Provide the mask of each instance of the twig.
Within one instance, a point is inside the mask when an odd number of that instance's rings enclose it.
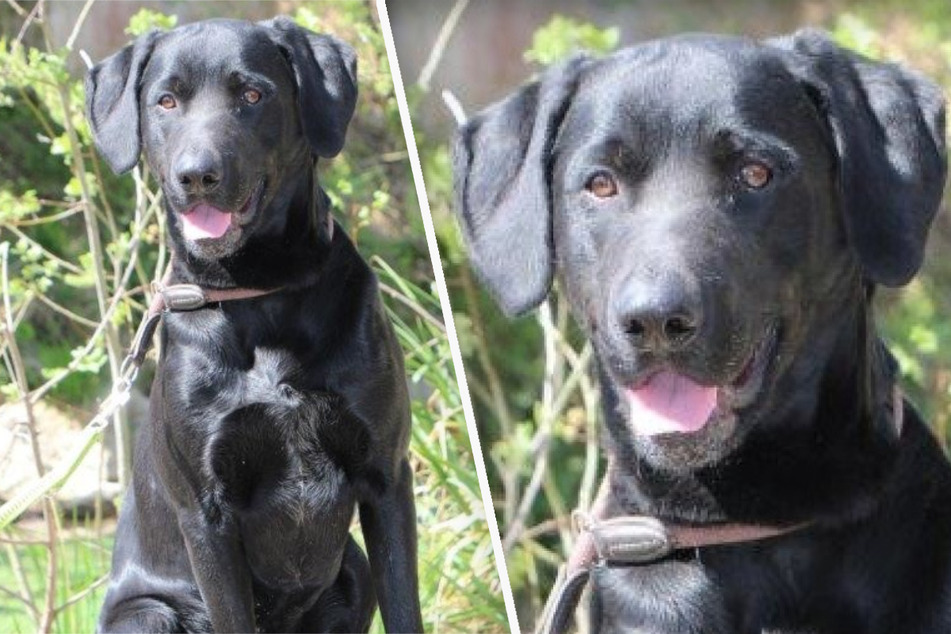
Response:
[[[43,0],[39,0],[29,12],[14,41],[14,46],[19,46],[27,31],[33,22],[43,19],[41,18],[43,7]],[[12,0],[7,0],[9,4]]]
[[[585,457],[585,465],[582,475],[579,491],[578,505],[580,509],[585,510],[590,508],[597,485],[597,477],[600,454],[598,440],[598,416],[600,409],[600,393],[588,374],[582,377],[580,389],[584,405],[586,422]],[[586,351],[592,347],[589,342],[586,346]]]
[[[129,250],[130,259],[121,281],[111,299],[105,315],[99,322],[95,331],[91,334],[84,347],[62,371],[34,390],[31,395],[31,402],[35,404],[79,366],[95,347],[108,326],[111,322],[114,314],[124,297],[124,290],[135,267],[143,227],[139,224],[134,231]]]
[[[42,293],[36,293],[34,297],[51,309],[67,318],[87,327],[95,329],[98,325],[98,323],[75,313],[47,297]]]
[[[447,89],[442,91],[441,95],[444,103],[458,125],[461,125],[466,122],[467,116],[461,103],[453,93]]]
[[[429,83],[445,51],[446,46],[463,12],[468,4],[468,0],[457,0],[455,4],[440,28],[429,55],[421,71],[416,83],[427,93],[430,89]]]
[[[87,0],[80,12],[72,31],[65,44],[65,48],[72,51],[73,47],[81,29],[95,0]]]
[[[379,282],[379,287],[382,292],[398,301],[410,309],[422,319],[436,328],[441,332],[445,333],[445,328],[444,324],[424,309],[403,294],[397,290],[382,282]]]
[[[4,537],[0,537],[0,544],[18,546],[33,546],[46,544],[46,540],[36,539],[10,538]]]
[[[15,595],[26,603],[27,609],[36,624],[39,622],[39,612],[35,604],[35,600],[30,587],[23,570],[22,563],[16,550],[12,544],[7,544],[6,548],[12,572],[20,588],[20,595]]]
[[[545,498],[549,505],[555,518],[570,518],[570,512],[564,498],[558,489],[553,473],[549,470],[545,476],[543,484],[543,489],[545,493]],[[573,541],[570,522],[559,522],[558,527],[558,534],[562,547],[562,552],[570,552]]]
[[[489,391],[479,378],[474,376],[467,376],[467,382],[470,393],[476,397],[486,406],[491,408],[493,404],[492,396]]]
[[[576,364],[572,364],[572,371],[567,380],[563,382],[558,391],[558,397],[552,406],[551,413],[551,417],[553,420],[558,418],[565,409],[571,396],[588,372],[588,366],[593,352],[590,346],[587,346],[579,356]]]
[[[493,410],[498,417],[501,437],[510,439],[514,433],[513,419],[507,403],[500,379],[493,363],[487,346],[482,314],[478,302],[478,296],[468,268],[462,267],[460,271],[460,281],[463,291],[474,336],[473,343],[477,359],[487,382],[487,387],[492,398]],[[518,470],[514,469],[503,469],[500,474],[503,488],[503,523],[509,525],[513,520],[517,507]]]
[[[105,346],[110,368],[110,375],[114,383],[119,379],[122,351],[117,331],[111,321],[104,318],[109,308],[108,300],[109,296],[106,274],[104,267],[105,253],[101,245],[99,228],[95,208],[87,181],[87,175],[78,137],[70,116],[71,109],[70,99],[65,86],[59,85],[56,90],[64,114],[63,124],[72,148],[73,170],[80,184],[83,212],[94,276],[96,296],[100,318],[106,325],[104,332],[105,338]],[[118,482],[123,489],[127,486],[131,462],[128,455],[127,428],[124,412],[121,408],[116,412],[114,423],[116,439]],[[54,51],[49,26],[44,23],[43,30],[47,48]]]
[[[63,611],[72,605],[80,601],[104,584],[109,580],[109,574],[107,573],[82,590],[73,595],[56,608],[56,612],[58,613]]]
[[[508,526],[503,541],[503,549],[508,553],[519,539],[532,506],[544,482],[547,469],[553,420],[554,393],[555,389],[554,383],[558,365],[555,327],[552,318],[551,304],[549,300],[542,303],[538,311],[538,321],[543,328],[545,357],[545,371],[542,392],[542,401],[539,426],[532,440],[535,464],[530,480],[519,502],[517,511]]]
[[[36,226],[56,222],[81,212],[81,207],[73,205],[68,209],[49,216],[44,216],[26,219],[19,219],[15,221],[7,223],[7,226],[26,227]],[[44,205],[50,205],[50,203],[45,201],[39,201]]]
[[[13,225],[6,225],[6,229],[10,231],[23,240],[28,242],[34,247],[40,250],[48,258],[54,261],[58,265],[68,270],[73,273],[78,275],[82,273],[82,269],[58,256],[38,242],[23,232]]]
[[[564,526],[570,528],[570,522],[567,518],[561,517],[554,517],[543,521],[533,526],[527,528],[522,532],[521,541],[529,541],[548,534],[559,531]]]
[[[13,314],[9,283],[9,243],[2,243],[0,247],[0,266],[4,312],[5,319],[4,328],[10,357],[14,373],[13,378],[21,399],[24,408],[32,453],[38,474],[41,478],[45,473],[42,459],[42,455],[38,440],[38,431],[33,411],[33,404],[29,398],[30,392],[23,358],[20,352],[12,319]]]
[[[6,0],[7,4],[12,7],[19,17],[23,17],[27,14],[26,10],[21,7],[15,0]]]
[[[46,474],[39,443],[39,432],[30,397],[30,391],[23,358],[20,352],[12,320],[12,310],[10,298],[8,261],[9,257],[9,243],[3,243],[0,247],[0,269],[5,320],[4,329],[7,335],[9,355],[13,365],[15,382],[25,411],[28,432],[35,465],[38,474],[41,478]],[[47,566],[44,608],[40,616],[38,630],[44,634],[50,632],[55,614],[54,604],[56,591],[57,529],[55,520],[56,510],[52,499],[48,497],[44,499],[44,517],[47,527]]]
[[[0,586],[0,593],[1,593],[13,599],[23,603],[25,608],[29,610],[32,616],[34,616],[34,620],[36,620],[37,614],[35,608],[30,599],[25,597],[13,590]]]
[[[48,549],[44,606],[42,612],[38,629],[42,634],[48,634],[52,629],[56,614],[55,603],[57,587],[58,536],[55,502],[51,497],[45,497],[44,502],[44,517],[47,527]]]

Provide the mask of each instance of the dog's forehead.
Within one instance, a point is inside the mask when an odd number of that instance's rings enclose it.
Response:
[[[156,44],[145,75],[146,81],[154,80],[166,74],[174,73],[176,78],[186,80],[202,80],[208,77],[226,78],[235,73],[258,72],[273,76],[289,75],[289,66],[276,43],[272,40],[266,28],[246,21],[221,19],[216,19],[185,25],[165,34]]]
[[[678,129],[695,125],[730,126],[742,121],[764,118],[784,100],[794,99],[799,89],[792,77],[786,70],[779,51],[751,40],[728,36],[688,35],[651,42],[631,48],[593,64],[581,81],[571,108],[584,112],[583,118],[596,127],[612,127],[634,119],[650,126],[661,121]],[[761,110],[764,117],[757,116],[756,110]]]

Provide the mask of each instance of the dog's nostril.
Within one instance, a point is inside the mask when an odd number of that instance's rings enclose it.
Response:
[[[663,329],[665,337],[670,341],[676,342],[684,340],[694,333],[696,329],[687,316],[677,315],[669,318],[664,322]]]
[[[643,322],[637,319],[629,319],[625,328],[626,333],[634,337],[642,337],[645,333],[646,328]]]
[[[219,179],[216,174],[207,173],[202,176],[202,184],[207,187],[214,185],[218,183]]]

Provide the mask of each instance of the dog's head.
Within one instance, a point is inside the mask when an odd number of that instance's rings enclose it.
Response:
[[[253,235],[283,235],[288,217],[267,210],[286,208],[295,189],[290,183],[301,178],[303,170],[313,170],[313,157],[331,157],[340,152],[356,100],[356,62],[352,48],[333,37],[309,32],[284,17],[254,24],[232,20],[213,20],[187,25],[165,33],[150,32],[91,69],[86,78],[87,113],[97,147],[116,173],[126,172],[136,164],[143,150],[150,166],[159,179],[170,214],[169,227],[173,240],[195,258],[219,258],[235,252]]]
[[[832,346],[830,322],[852,320],[866,284],[904,285],[920,267],[928,227],[938,207],[945,179],[944,104],[939,88],[917,75],[892,65],[873,62],[837,47],[818,31],[807,31],[763,43],[738,38],[690,35],[644,44],[601,59],[576,56],[470,120],[459,132],[454,153],[457,207],[474,268],[507,312],[520,314],[546,297],[554,274],[559,273],[576,316],[596,346],[606,389],[639,453],[661,466],[694,468],[724,458],[765,413],[782,407],[770,397],[781,380],[814,385]]]

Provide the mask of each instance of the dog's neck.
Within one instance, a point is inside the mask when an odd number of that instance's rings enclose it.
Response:
[[[203,259],[188,253],[178,253],[172,263],[175,281],[195,284],[208,288],[288,288],[309,286],[316,282],[332,249],[333,236],[327,227],[330,220],[330,200],[320,186],[316,174],[316,163],[305,165],[298,173],[288,176],[287,194],[275,197],[266,208],[258,210],[260,226],[256,227],[252,236],[235,253],[219,259]]]
[[[898,435],[893,418],[897,412],[892,394],[896,371],[888,351],[877,337],[871,315],[871,294],[862,289],[848,305],[848,315],[841,311],[834,319],[823,317],[813,323],[838,323],[838,328],[831,335],[820,337],[823,328],[817,328],[805,338],[816,356],[799,355],[800,365],[792,364],[777,380],[788,383],[789,389],[774,389],[772,393],[789,395],[782,401],[769,404],[767,414],[753,422],[738,449],[718,463],[693,470],[659,469],[625,445],[622,439],[613,438],[608,451],[618,473],[612,478],[611,493],[620,512],[644,513],[675,521],[696,522],[740,522],[786,524],[864,516],[875,506],[876,493],[889,474],[897,452]],[[619,417],[607,398],[606,417]],[[617,420],[608,422],[609,429],[619,430],[622,426]],[[806,366],[817,358],[825,361],[815,367]]]

